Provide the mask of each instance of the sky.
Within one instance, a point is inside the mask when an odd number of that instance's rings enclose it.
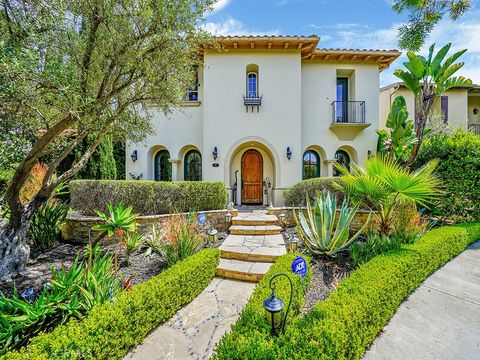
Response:
[[[321,39],[318,48],[398,49],[397,28],[407,20],[407,14],[396,14],[391,8],[391,0],[218,0],[213,11],[206,18],[204,27],[214,35],[319,35]],[[461,59],[466,63],[458,74],[468,77],[476,84],[480,84],[480,0],[472,0],[472,8],[462,18],[452,23],[448,18],[439,23],[428,39],[424,48],[419,51],[425,55],[430,45],[435,42],[439,48],[450,42],[452,43],[451,53],[456,50],[469,49]],[[403,68],[402,63],[407,58],[404,54],[388,69],[381,73],[381,87],[399,80],[392,73],[396,68]]]

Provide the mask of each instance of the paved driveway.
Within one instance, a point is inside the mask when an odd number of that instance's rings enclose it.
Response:
[[[449,359],[456,360],[480,360],[480,242],[477,242],[433,274],[403,303],[384,330],[364,356],[365,360]]]

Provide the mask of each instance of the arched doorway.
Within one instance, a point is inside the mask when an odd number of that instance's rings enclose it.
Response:
[[[259,151],[253,149],[249,149],[243,154],[241,162],[241,194],[242,204],[254,205],[263,204],[263,158]]]

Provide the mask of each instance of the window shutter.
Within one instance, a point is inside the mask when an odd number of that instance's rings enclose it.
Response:
[[[441,96],[441,110],[444,123],[448,123],[448,96]]]

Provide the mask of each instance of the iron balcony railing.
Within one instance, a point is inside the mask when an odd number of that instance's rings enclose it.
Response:
[[[333,101],[331,105],[332,105],[332,123],[366,123],[365,108],[365,101]]]
[[[250,95],[246,96],[243,96],[244,100],[244,105],[248,106],[250,105],[254,106],[258,106],[261,105],[262,101],[262,96],[255,96]]]
[[[477,135],[480,135],[480,124],[469,124],[468,127],[469,131],[473,132]]]

